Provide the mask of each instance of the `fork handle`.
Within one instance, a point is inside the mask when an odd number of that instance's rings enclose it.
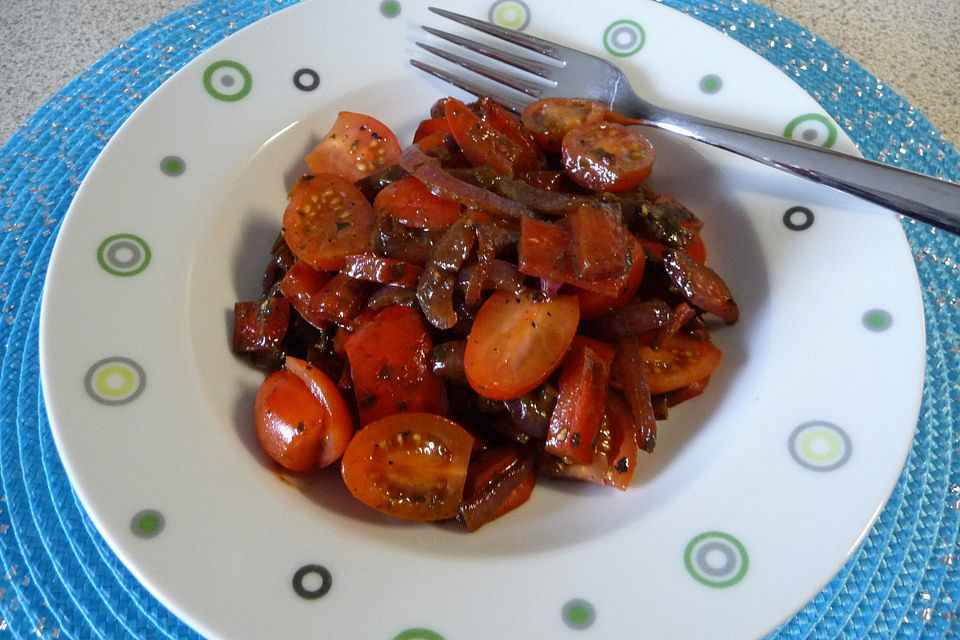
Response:
[[[807,179],[859,197],[923,222],[960,235],[960,184],[955,183],[804,143],[664,110],[642,109],[641,124],[663,129],[737,154]]]

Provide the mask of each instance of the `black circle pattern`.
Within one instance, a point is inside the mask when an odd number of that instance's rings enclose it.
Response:
[[[801,206],[794,206],[787,210],[783,215],[783,224],[789,229],[795,231],[802,231],[810,228],[814,222],[814,214],[809,208]]]
[[[309,600],[317,599],[322,597],[328,593],[332,586],[332,577],[329,571],[321,565],[315,564],[309,564],[303,566],[295,572],[292,581],[293,591],[302,598]],[[317,575],[321,578],[321,582],[320,586],[314,589],[308,589],[304,584],[305,578],[311,575]]]
[[[309,67],[305,67],[297,70],[293,75],[293,83],[296,88],[305,92],[310,92],[316,90],[320,84],[320,74],[315,70]]]

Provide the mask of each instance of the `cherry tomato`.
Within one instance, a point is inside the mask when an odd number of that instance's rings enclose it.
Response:
[[[426,137],[439,133],[450,133],[450,128],[445,118],[431,118],[422,121],[418,126],[413,138],[413,143],[418,143]]]
[[[329,465],[341,456],[353,431],[353,422],[345,402],[334,384],[324,373],[302,361],[287,357],[288,369],[274,372],[263,382],[256,395],[254,417],[258,438],[269,456],[288,470],[307,471]]]
[[[544,447],[545,451],[561,458],[570,458],[586,463],[594,457],[594,440],[601,426],[614,354],[612,346],[586,338],[577,337],[565,358],[558,385],[559,397],[552,413]]]
[[[653,148],[649,141],[634,129],[613,123],[602,122],[586,125],[570,131],[563,137],[562,154],[564,167],[569,177],[580,186],[596,191],[623,191],[636,185],[650,173],[655,157]]]
[[[330,174],[318,174],[314,176],[304,176],[295,184],[290,194],[290,200],[283,216],[283,231],[285,240],[294,254],[317,270],[341,269],[345,256],[364,252],[376,227],[376,217],[372,205],[354,185],[343,179]]]
[[[573,339],[579,320],[579,304],[575,295],[562,295],[549,300],[539,293],[527,291],[520,293],[498,290],[485,301],[478,312],[468,337],[464,361],[465,373],[470,386],[479,394],[488,398],[500,400],[515,398],[537,387],[557,368]]]
[[[422,413],[406,413],[391,415],[371,423],[357,432],[348,445],[342,459],[341,470],[346,485],[353,495],[366,505],[392,516],[405,519],[427,521],[447,519],[457,515],[462,497],[473,440],[472,436],[455,422],[437,415]]]
[[[521,117],[523,123],[532,133],[537,143],[543,150],[556,153],[561,152],[561,145],[564,135],[571,130],[584,125],[603,121],[607,111],[603,104],[595,100],[578,98],[546,98],[531,103],[524,108]]]
[[[610,486],[623,490],[629,486],[637,464],[638,452],[635,434],[636,430],[630,408],[618,393],[612,391],[607,397],[602,424],[596,436],[596,444],[593,456],[588,462],[578,462],[572,459],[563,459],[551,456],[544,458],[540,470],[550,476]]]
[[[352,183],[382,168],[396,164],[401,148],[396,137],[388,127],[379,121],[367,115],[344,111],[339,113],[337,118],[330,130],[324,135],[320,142],[305,158],[306,164],[314,174],[327,173],[334,174]]]
[[[509,111],[495,102],[488,96],[484,96],[478,102],[481,119],[500,133],[506,136],[518,145],[520,152],[513,166],[514,171],[532,171],[546,166],[546,162],[531,132]]]
[[[447,227],[459,218],[461,206],[458,202],[436,196],[416,177],[411,176],[390,184],[379,192],[374,200],[374,209],[378,216],[390,215],[405,226],[423,229]]]
[[[445,102],[445,115],[453,135],[469,162],[475,166],[487,165],[499,174],[512,174],[515,166],[523,154],[523,150],[520,145],[474,113],[462,102],[453,98],[447,98]]]
[[[239,302],[235,304],[235,319],[233,337],[233,352],[243,353],[268,350],[279,346],[286,333],[290,316],[290,306],[286,298],[270,298],[260,301]]]
[[[659,349],[655,351],[649,347],[640,345],[640,353],[644,362],[651,394],[660,394],[682,388],[708,376],[715,370],[721,360],[721,351],[711,343],[681,335],[676,335],[667,339]]]
[[[686,250],[689,256],[697,262],[701,264],[706,264],[706,249],[701,234],[697,233],[694,237],[693,241],[687,246]]]
[[[345,348],[350,367],[361,423],[366,424],[390,414],[406,412],[424,412],[446,414],[448,407],[444,382],[432,372],[431,359],[433,348],[426,325],[419,311],[411,307],[392,305],[377,312],[345,341]]]

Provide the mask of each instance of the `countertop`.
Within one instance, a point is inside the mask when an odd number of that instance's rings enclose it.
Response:
[[[954,145],[960,144],[960,56],[955,44],[960,40],[960,1],[956,0],[839,0],[766,0],[763,4],[803,26],[856,61],[898,93],[932,122],[944,137]],[[65,84],[123,40],[155,20],[192,3],[184,0],[4,0],[0,15],[0,137],[0,143],[7,141],[30,115]]]

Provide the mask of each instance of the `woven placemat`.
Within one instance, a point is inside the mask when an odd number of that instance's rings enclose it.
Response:
[[[72,492],[52,439],[39,382],[38,345],[39,302],[49,257],[61,222],[81,180],[104,145],[131,112],[168,77],[202,51],[255,20],[296,2],[292,0],[206,0],[154,23],[118,47],[56,94],[0,151],[0,344],[3,350],[0,377],[0,636],[19,638],[187,639],[200,637],[167,610],[141,586],[106,545]],[[942,638],[960,630],[956,614],[960,593],[960,420],[958,414],[960,367],[960,302],[955,287],[960,271],[960,239],[921,224],[904,221],[922,288],[927,328],[926,386],[915,440],[898,484],[871,533],[838,575],[800,612],[768,637],[779,640],[810,638]],[[960,155],[910,105],[842,53],[764,7],[741,0],[704,4],[678,0],[661,1],[721,30],[762,55],[808,91],[835,119],[866,157],[960,181]]]

